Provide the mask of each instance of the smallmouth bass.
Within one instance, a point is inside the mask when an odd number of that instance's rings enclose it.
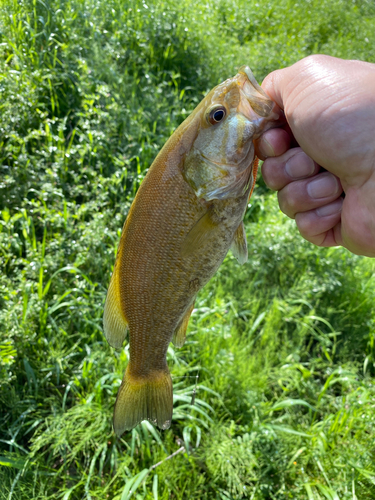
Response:
[[[217,270],[230,248],[241,265],[247,260],[247,245],[243,219],[255,182],[257,166],[253,141],[269,128],[279,126],[282,113],[275,103],[264,93],[247,66],[243,66],[236,75],[214,88],[170,137],[153,162],[136,195],[125,222],[106,299],[103,322],[105,335],[110,345],[117,348],[121,347],[129,330],[129,344],[130,359],[116,399],[113,422],[115,433],[119,435],[147,419],[165,430],[171,425],[173,405],[172,382],[166,360],[167,349],[171,340],[177,348],[184,344],[189,320],[198,291],[207,283]]]

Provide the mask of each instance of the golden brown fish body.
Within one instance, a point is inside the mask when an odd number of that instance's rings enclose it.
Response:
[[[117,398],[114,417],[114,427],[117,434],[132,428],[146,418],[162,428],[170,427],[173,403],[171,379],[166,361],[167,348],[172,339],[177,348],[184,344],[187,326],[197,293],[212,277],[222,262],[230,246],[241,264],[247,260],[247,245],[242,221],[255,178],[253,167],[255,163],[253,141],[265,130],[276,124],[279,117],[278,109],[257,84],[249,68],[243,67],[235,77],[214,88],[173,134],[154,161],[138,191],[125,222],[104,310],[104,329],[108,342],[115,347],[121,347],[128,328],[130,337],[130,360]]]

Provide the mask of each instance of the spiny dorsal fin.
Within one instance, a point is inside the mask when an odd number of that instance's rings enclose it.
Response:
[[[241,222],[236,231],[230,248],[231,248],[233,254],[238,261],[240,265],[242,265],[247,262],[248,258],[248,254],[246,234],[243,222]]]
[[[174,333],[172,339],[172,341],[175,347],[179,348],[183,346],[185,342],[187,329],[190,317],[193,310],[195,301],[189,306],[189,307],[185,313],[177,328]]]

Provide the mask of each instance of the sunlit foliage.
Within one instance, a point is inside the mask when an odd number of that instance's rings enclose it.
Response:
[[[111,423],[114,401],[128,358],[128,349],[116,352],[107,345],[102,332],[103,305],[123,221],[137,189],[155,155],[174,129],[194,108],[208,89],[229,76],[242,64],[249,64],[259,81],[269,72],[315,52],[375,62],[375,9],[372,1],[314,0],[296,3],[288,0],[233,0],[213,2],[137,0],[2,0],[0,11],[0,400],[0,499],[195,499],[314,500],[373,499],[375,495],[375,378],[374,262],[339,249],[318,249],[303,241],[292,224],[278,210],[275,196],[259,180],[246,216],[250,262],[240,268],[230,253],[215,277],[200,294],[190,324],[187,343],[180,351],[170,347],[168,354],[174,385],[174,418],[171,429],[162,433],[146,421],[119,439],[114,436]]]

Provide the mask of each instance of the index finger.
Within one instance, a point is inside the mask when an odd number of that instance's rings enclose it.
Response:
[[[283,128],[276,128],[268,130],[264,133],[254,142],[255,148],[256,156],[262,160],[264,160],[269,157],[279,156],[285,153],[289,149],[291,142],[291,135]]]

